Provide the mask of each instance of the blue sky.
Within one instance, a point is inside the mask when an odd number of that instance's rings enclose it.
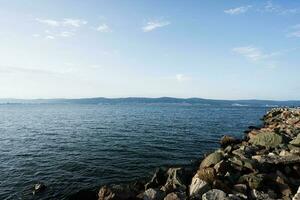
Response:
[[[152,97],[168,96],[179,97],[196,97],[220,99],[276,99],[280,100],[293,99],[300,100],[300,1],[284,0],[263,1],[225,0],[190,1],[114,0],[105,1],[95,0],[77,1],[67,0],[0,0],[0,98],[53,98],[106,97],[125,97],[129,96]]]

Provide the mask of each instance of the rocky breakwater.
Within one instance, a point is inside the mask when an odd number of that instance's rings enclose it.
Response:
[[[111,200],[115,199],[126,200],[132,199],[155,200],[180,200],[191,199],[218,200],[269,199],[300,200],[300,108],[280,108],[269,111],[263,118],[263,127],[252,127],[247,131],[243,140],[239,140],[229,136],[223,136],[220,142],[221,148],[206,156],[204,158],[195,169],[180,167],[165,169],[158,169],[150,181],[145,183],[141,182],[125,185],[117,185],[103,186],[95,196],[95,199],[102,200]]]

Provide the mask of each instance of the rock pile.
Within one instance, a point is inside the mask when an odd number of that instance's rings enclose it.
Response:
[[[264,125],[260,128],[254,127],[250,127],[242,141],[229,136],[222,137],[220,142],[221,148],[205,157],[197,169],[193,171],[182,168],[158,169],[151,180],[145,184],[102,186],[98,194],[98,200],[111,200],[116,199],[125,200],[132,199],[155,200],[180,200],[191,199],[214,200],[238,200],[249,199],[270,200],[274,199],[295,200],[300,200],[300,108],[279,108],[270,110],[263,118]]]

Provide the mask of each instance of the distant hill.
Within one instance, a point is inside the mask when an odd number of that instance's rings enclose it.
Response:
[[[213,105],[236,106],[268,106],[272,107],[281,106],[300,106],[300,101],[284,101],[262,100],[216,100],[212,99],[192,98],[174,98],[170,97],[150,98],[131,97],[125,98],[108,98],[100,97],[98,98],[92,98],[70,99],[32,99],[28,100],[22,99],[0,99],[0,104],[129,104],[133,103],[150,104],[160,104],[164,103],[169,104],[188,104]]]

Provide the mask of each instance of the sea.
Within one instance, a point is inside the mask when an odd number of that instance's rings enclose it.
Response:
[[[258,126],[262,123],[260,119],[272,107],[266,106],[244,106],[239,104],[227,105],[197,105],[181,103],[131,103],[127,104],[116,103],[112,104],[0,104],[0,200],[35,199],[66,199],[72,194],[86,188],[96,188],[104,184],[130,182],[142,178],[150,177],[157,168],[162,166],[185,165],[200,159],[204,154],[212,151],[219,146],[219,140],[224,135],[230,135],[241,139],[249,126]],[[32,195],[32,186],[38,182],[43,182],[47,187],[45,191],[37,195]]]

